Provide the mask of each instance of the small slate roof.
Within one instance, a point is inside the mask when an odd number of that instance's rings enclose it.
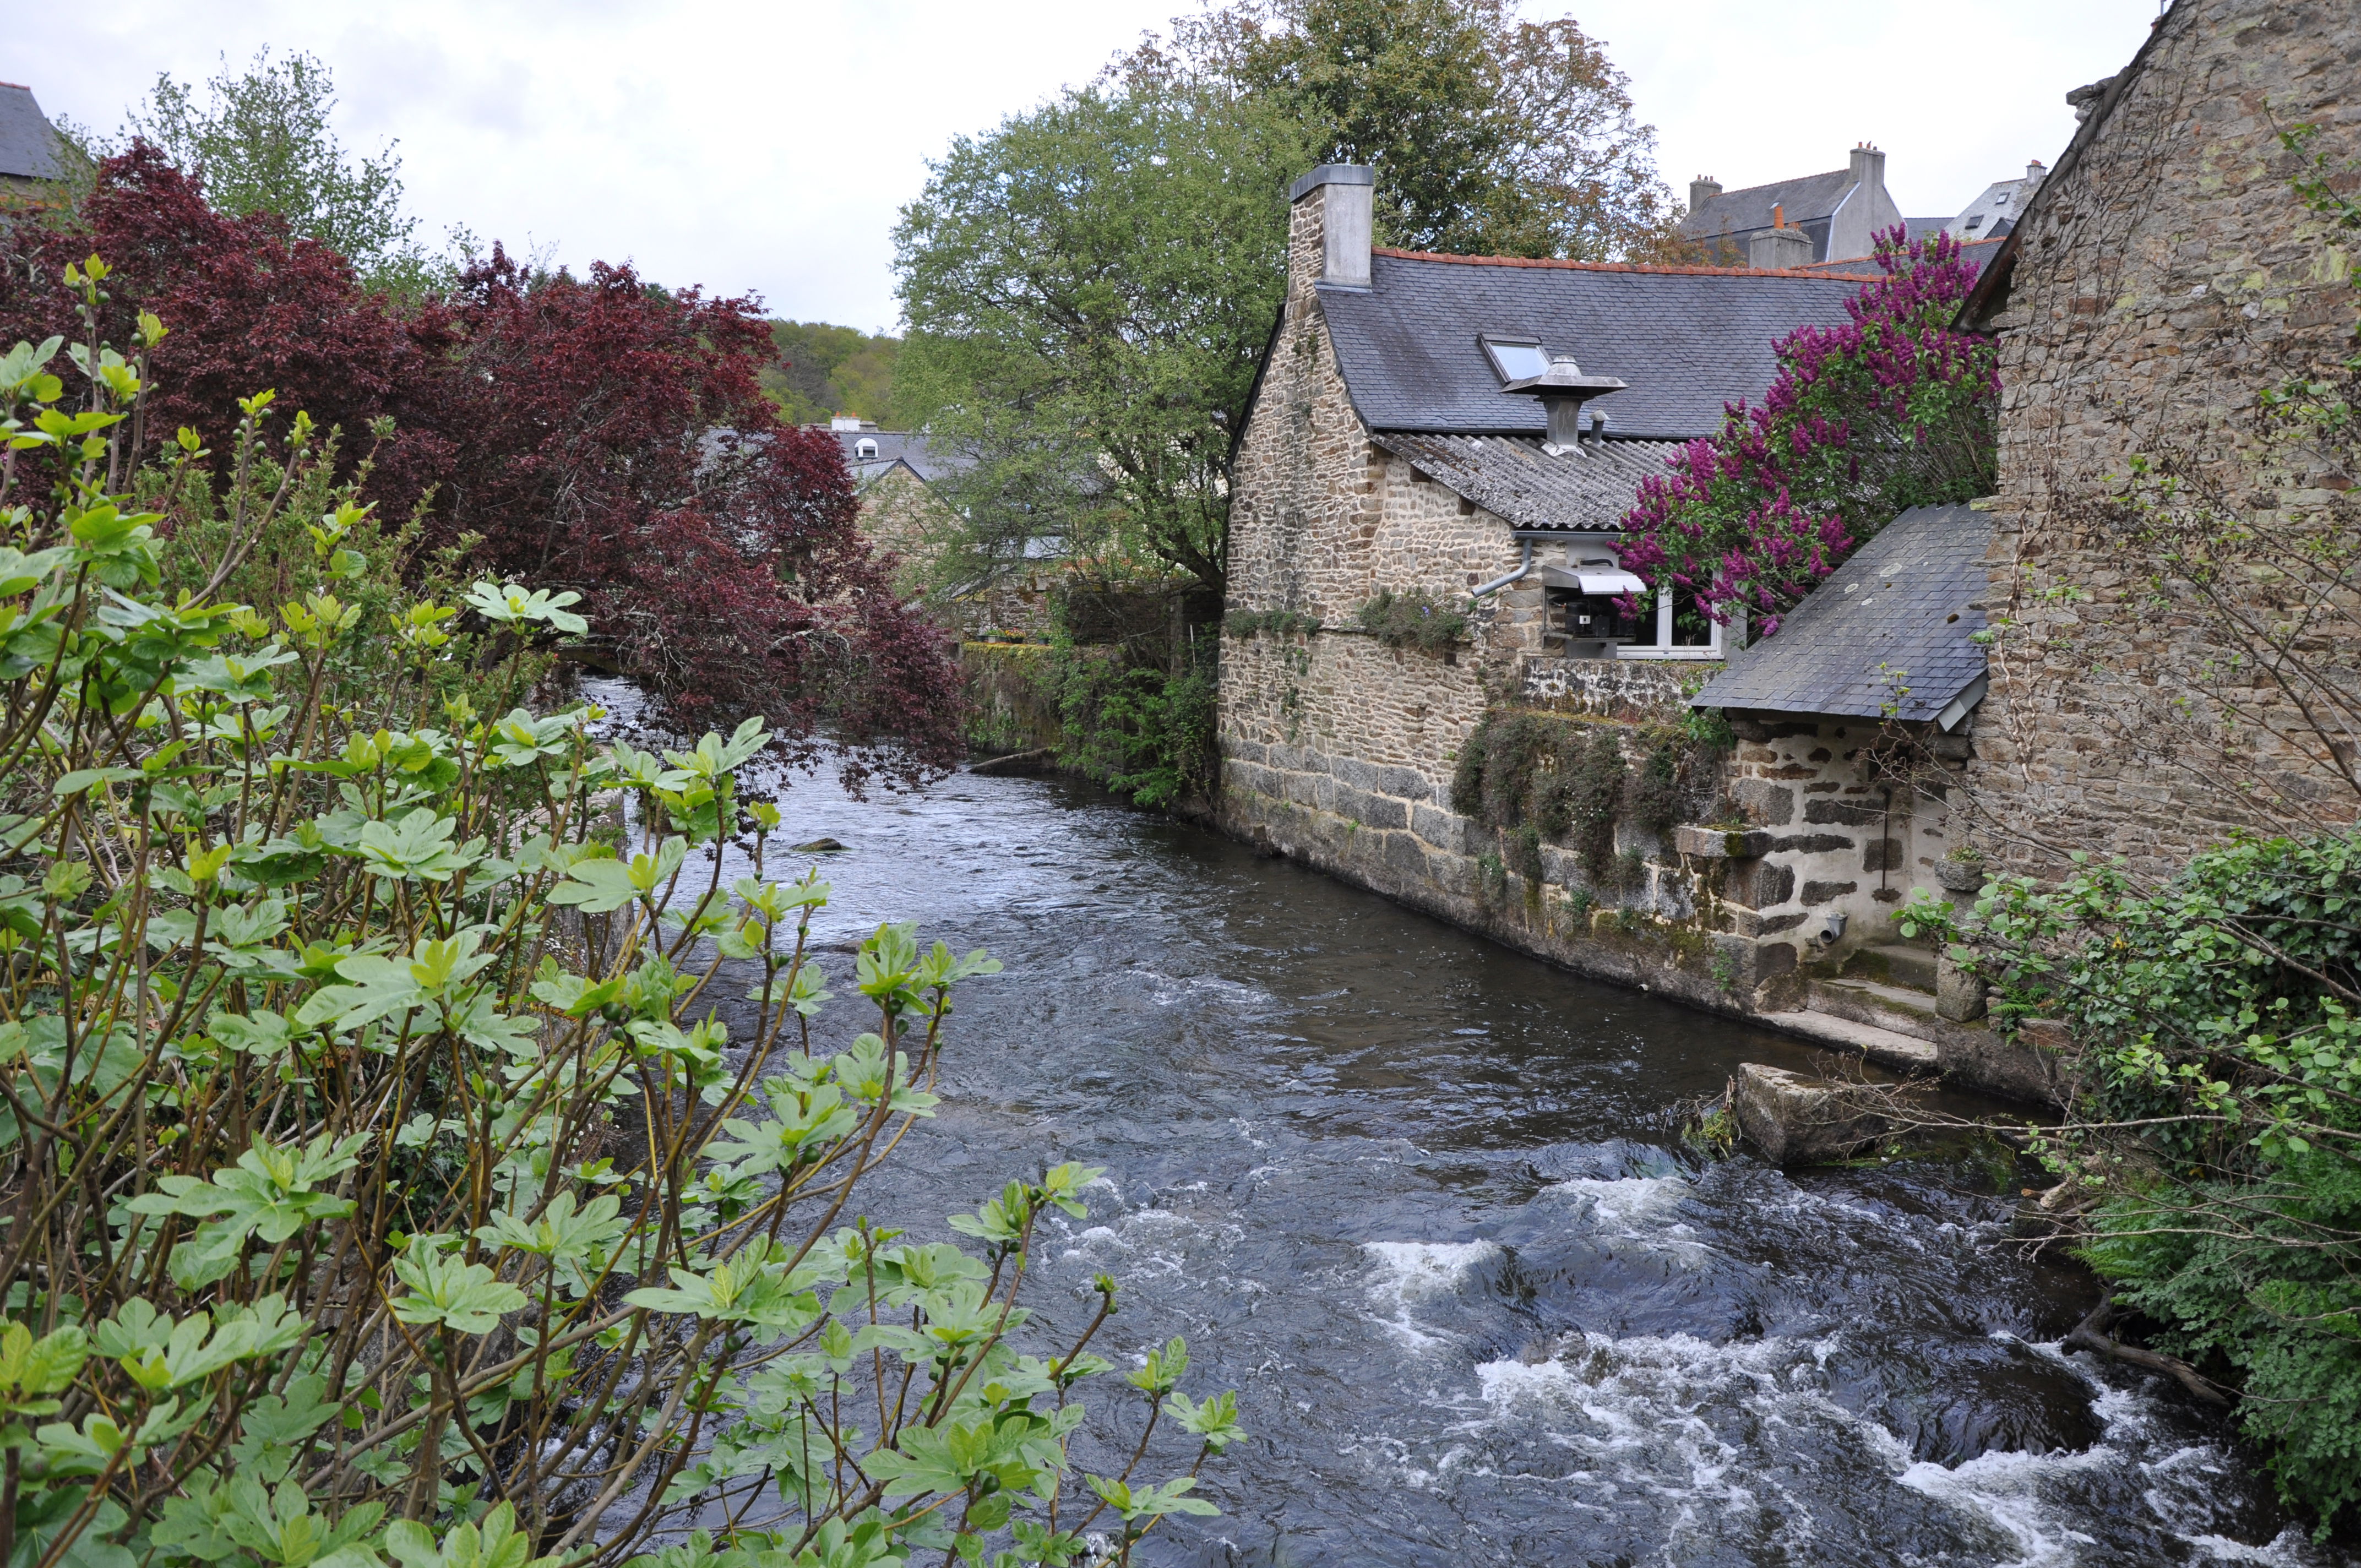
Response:
[[[1707,201],[1681,221],[1681,233],[1697,238],[1726,233],[1737,234],[1773,227],[1773,207],[1782,208],[1789,225],[1829,217],[1857,183],[1850,167],[1753,187],[1726,192]]]
[[[59,155],[57,134],[37,104],[30,89],[18,84],[0,82],[0,176],[49,180],[61,179],[64,171]]]
[[[1586,442],[1575,451],[1552,456],[1538,438],[1393,433],[1376,433],[1377,444],[1410,461],[1420,472],[1505,521],[1516,531],[1606,532],[1618,529],[1645,477],[1664,474],[1668,460],[1683,449],[1677,443],[1615,440],[1598,444]]]
[[[1726,403],[1759,396],[1776,373],[1773,343],[1799,325],[1844,323],[1846,304],[1869,274],[1642,266],[1444,257],[1377,249],[1367,289],[1321,283],[1319,293],[1349,396],[1371,430],[1543,435],[1547,424],[1540,398],[1505,391],[1479,340],[1485,335],[1537,338],[1547,351],[1574,355],[1586,374],[1620,377],[1630,388],[1591,402],[1585,411],[1605,415],[1613,436],[1656,441],[1693,439],[1719,430]]]
[[[866,477],[884,471],[898,462],[909,467],[921,480],[931,482],[945,474],[961,471],[972,466],[972,459],[961,455],[938,453],[931,448],[927,435],[917,433],[873,431],[870,432],[835,432],[847,462],[858,477]],[[858,456],[860,442],[874,443],[875,455],[868,457]]]
[[[1691,701],[1691,707],[1798,714],[1929,720],[1986,673],[1985,651],[1971,638],[1987,624],[1983,611],[1968,608],[1982,599],[1988,580],[1982,562],[1992,532],[1989,517],[1967,505],[1913,508],[1886,525],[1783,620],[1777,630],[1707,685]]]

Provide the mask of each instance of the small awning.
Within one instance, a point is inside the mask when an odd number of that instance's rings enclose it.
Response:
[[[1545,586],[1576,591],[1587,595],[1619,595],[1644,594],[1651,591],[1649,584],[1636,575],[1618,568],[1587,565],[1577,569],[1544,565],[1540,574]]]

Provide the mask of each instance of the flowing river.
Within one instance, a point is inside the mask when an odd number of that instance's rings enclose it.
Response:
[[[917,795],[850,800],[828,780],[798,779],[784,796],[786,842],[832,836],[823,965],[849,981],[849,944],[890,917],[1006,965],[961,993],[939,1116],[907,1139],[863,1206],[928,1239],[1011,1176],[1069,1158],[1104,1168],[1086,1221],[1057,1223],[1036,1257],[1027,1302],[1053,1322],[1080,1324],[1102,1270],[1124,1285],[1123,1308],[1095,1346],[1123,1365],[1174,1332],[1189,1337],[1191,1393],[1235,1386],[1252,1440],[1207,1465],[1205,1488],[1224,1515],[1168,1528],[1144,1559],[1163,1565],[2353,1563],[2293,1527],[2226,1428],[2146,1376],[2056,1346],[2092,1298],[2087,1276],[2028,1257],[2007,1232],[2012,1174],[1969,1154],[1784,1174],[1743,1155],[1711,1160],[1682,1144],[1674,1107],[1717,1091],[1742,1059],[1808,1069],[1810,1053],[1785,1038],[1572,976],[1320,875],[1065,782],[957,775]],[[1136,1397],[1113,1376],[1084,1387],[1093,1406]],[[857,1026],[840,1002],[824,1022]]]

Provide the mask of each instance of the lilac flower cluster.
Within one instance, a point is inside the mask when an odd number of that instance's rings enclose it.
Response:
[[[1847,303],[1849,322],[1840,327],[1801,327],[1777,344],[1778,373],[1758,406],[1728,404],[1720,433],[1688,444],[1663,475],[1647,479],[1626,519],[1620,557],[1626,568],[1653,582],[1667,576],[1719,621],[1743,607],[1773,631],[1780,617],[1891,517],[1910,506],[1965,499],[1993,488],[1993,419],[2000,389],[1993,345],[1951,325],[1977,275],[1959,242],[1942,235],[1914,242],[1898,227],[1876,236],[1880,277]]]

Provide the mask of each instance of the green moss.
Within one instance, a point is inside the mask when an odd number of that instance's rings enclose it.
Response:
[[[1468,623],[1466,613],[1451,608],[1425,589],[1397,590],[1384,589],[1360,608],[1356,616],[1358,626],[1389,648],[1414,648],[1429,653],[1442,653],[1466,639]]]

